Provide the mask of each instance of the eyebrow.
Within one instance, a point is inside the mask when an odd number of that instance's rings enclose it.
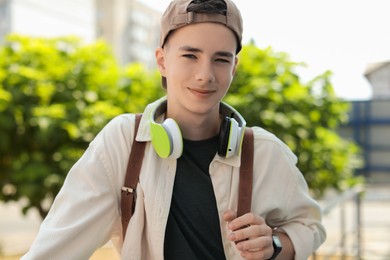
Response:
[[[196,53],[203,53],[203,50],[201,49],[189,46],[181,46],[179,49],[179,50],[184,51]],[[217,51],[214,55],[227,57],[229,58],[233,58],[234,56],[234,54],[230,52],[224,51]]]

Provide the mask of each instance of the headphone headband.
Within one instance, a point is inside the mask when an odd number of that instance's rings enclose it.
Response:
[[[167,100],[165,96],[164,98],[162,98],[155,103],[158,103],[153,105],[155,106],[153,109],[151,114],[151,118],[150,119],[152,123],[157,123],[156,120],[156,119],[167,111]]]
[[[155,103],[150,116],[151,129],[152,143],[158,155],[163,158],[171,157],[176,159],[181,156],[183,148],[183,142],[180,129],[176,122],[172,119],[168,118],[162,123],[157,123],[155,120],[167,111],[167,98],[164,97],[155,102]],[[235,154],[238,154],[241,149],[241,147],[245,130],[246,122],[242,116],[231,106],[221,101],[220,105],[220,109],[219,113],[223,116],[223,119],[228,121],[228,125],[227,129],[220,130],[220,139],[225,140],[219,145],[218,154],[227,158]]]
[[[245,128],[246,124],[246,121],[238,111],[228,104],[224,102],[220,102],[220,113],[222,116],[226,116],[234,118],[238,123],[240,128]],[[151,118],[152,123],[157,123],[155,120],[167,111],[167,101],[166,97],[164,97],[157,101],[157,103],[151,114]]]

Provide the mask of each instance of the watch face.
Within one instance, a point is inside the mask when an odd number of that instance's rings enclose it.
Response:
[[[277,235],[273,235],[272,237],[273,243],[274,253],[270,259],[271,260],[275,259],[281,251],[282,249],[282,245],[280,240],[278,236]]]
[[[273,236],[273,242],[275,245],[277,247],[281,249],[282,247],[281,241],[280,240],[278,236],[274,235]]]

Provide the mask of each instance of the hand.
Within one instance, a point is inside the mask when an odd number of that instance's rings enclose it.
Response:
[[[273,255],[272,234],[272,229],[265,223],[265,219],[252,213],[248,213],[242,216],[236,218],[236,213],[232,210],[227,210],[223,216],[224,220],[228,222],[228,227],[231,232],[227,238],[231,241],[236,242],[237,249],[241,252],[241,256],[247,259],[259,259],[263,260],[268,259]]]

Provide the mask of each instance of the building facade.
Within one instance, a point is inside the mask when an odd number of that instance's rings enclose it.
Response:
[[[364,159],[364,164],[363,168],[358,170],[358,173],[364,176],[368,181],[386,183],[390,183],[390,99],[379,99],[375,100],[354,101],[351,103],[352,107],[350,113],[350,119],[347,125],[342,126],[341,131],[342,136],[353,139],[361,148]]]
[[[385,62],[373,63],[368,65],[364,75],[370,83],[372,87],[372,95],[373,99],[377,100],[384,99],[390,99],[390,60]]]
[[[0,39],[3,39],[11,30],[11,15],[10,4],[10,0],[0,0]]]
[[[364,167],[359,169],[359,173],[364,176],[370,181],[390,184],[390,62],[382,62],[368,65],[365,75],[372,88],[373,96],[371,100],[351,101],[350,119],[348,124],[343,126],[340,131],[344,137],[352,138],[361,148],[364,158]]]
[[[133,62],[140,62],[151,68],[155,68],[155,59],[154,52],[159,43],[159,28],[161,13],[144,5],[137,1],[133,0],[96,0],[96,12],[97,38],[102,38],[108,42],[113,48],[116,56],[121,64]]]
[[[102,39],[112,46],[113,52],[118,62],[122,65],[133,62],[140,62],[145,64],[149,68],[155,68],[155,60],[154,55],[155,49],[158,45],[159,33],[159,22],[161,13],[144,5],[136,0],[0,0],[0,42],[8,33],[16,33],[29,36],[48,37],[55,37],[69,35],[74,35],[79,37],[86,43],[90,43],[98,39]]]
[[[86,42],[91,42],[96,38],[95,27],[95,13],[93,0],[34,0],[0,0],[4,3],[0,6],[0,12],[3,14],[0,19],[6,20],[6,26],[1,25],[1,32],[2,40],[8,33],[16,33],[24,35],[42,37],[55,37],[67,35],[74,35],[80,37]]]

